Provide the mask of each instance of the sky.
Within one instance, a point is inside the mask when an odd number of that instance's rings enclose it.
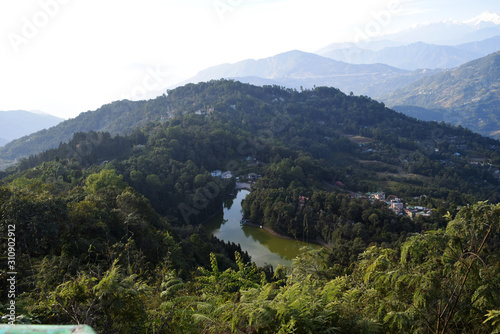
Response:
[[[313,52],[334,42],[352,41],[360,30],[375,26],[378,35],[402,30],[416,24],[450,19],[464,21],[487,11],[500,14],[500,0],[307,0],[99,0],[0,0],[0,110],[37,110],[63,118],[72,118],[85,111],[94,110],[107,103],[126,98],[135,100],[149,98],[152,93],[181,81],[208,67],[224,63],[233,63],[246,59],[259,59],[296,49],[308,52]]]

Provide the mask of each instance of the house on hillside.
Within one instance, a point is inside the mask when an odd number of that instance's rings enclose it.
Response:
[[[261,175],[254,173],[249,173],[248,176],[249,179],[252,180],[256,180],[262,177]]]
[[[372,199],[384,201],[386,198],[385,193],[383,192],[376,192],[369,195],[370,199]]]
[[[390,201],[390,209],[394,211],[395,213],[399,214],[403,214],[404,206],[404,204],[397,198]]]
[[[304,196],[299,196],[299,210],[301,210],[305,204],[305,203],[310,199]]]
[[[410,218],[414,218],[416,214],[418,211],[412,207],[407,207],[405,210],[406,215],[410,217]]]
[[[224,179],[229,179],[233,177],[231,171],[227,171],[223,173],[222,172],[221,178]]]
[[[214,177],[219,177],[223,179],[229,179],[233,177],[232,172],[230,171],[223,172],[220,170],[216,170],[210,173]]]

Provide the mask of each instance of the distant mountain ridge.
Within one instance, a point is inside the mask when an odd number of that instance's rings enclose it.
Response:
[[[437,78],[442,81],[443,86],[435,85],[436,95],[441,89],[447,92],[441,102],[455,95],[445,88],[451,73],[461,73],[461,83],[479,81],[482,86],[488,86],[488,81],[499,80],[495,73],[490,73],[488,68],[463,72],[423,69],[413,71],[376,62],[381,60],[409,68],[427,67],[425,61],[436,64],[440,67],[447,67],[483,53],[495,50],[500,46],[500,30],[496,36],[479,42],[473,42],[452,46],[434,45],[421,42],[402,46],[400,41],[376,40],[365,43],[367,50],[360,50],[359,57],[372,57],[373,64],[353,64],[310,53],[294,50],[258,60],[248,59],[232,64],[224,64],[207,68],[179,85],[217,80],[222,78],[231,79],[256,85],[275,85],[298,89],[324,86],[335,87],[348,94],[352,92],[356,95],[365,95],[378,100],[383,99],[389,105],[418,118],[420,112],[427,119],[445,120],[452,123],[461,124],[485,135],[491,135],[500,130],[489,124],[496,124],[493,111],[496,91],[484,95],[480,94],[468,100],[459,98],[453,103],[439,105],[431,101],[431,95],[423,97],[421,92],[425,90],[426,78]],[[26,136],[9,143],[0,149],[0,159],[16,159],[56,147],[61,142],[68,141],[75,132],[98,131],[106,131],[115,134],[129,133],[139,126],[168,118],[170,112],[168,108],[154,109],[149,101],[139,101],[135,102],[124,100],[107,104],[96,110],[83,113],[74,119],[63,122],[56,127]],[[490,21],[481,19],[461,24],[467,26],[476,26],[470,31],[496,31],[497,24],[493,15]],[[336,51],[344,54],[352,44],[346,43],[324,48],[324,52]],[[456,107],[469,113],[464,121],[465,114],[456,111]],[[467,75],[472,78],[482,72],[482,79],[469,79]],[[4,132],[0,132],[0,146],[4,137]],[[485,119],[484,110],[488,110],[489,115]],[[409,63],[408,59],[414,57],[413,64]],[[164,96],[158,96],[159,101],[164,101]],[[409,87],[407,93],[401,87]],[[411,89],[424,83],[423,87]]]
[[[370,64],[381,63],[403,69],[410,70],[423,69],[452,68],[457,67],[469,61],[483,57],[489,54],[500,50],[500,36],[496,36],[482,41],[462,44],[455,46],[429,44],[422,42],[418,42],[406,45],[390,46],[377,50],[367,49],[361,44],[338,48],[337,43],[317,51],[319,55],[340,61],[357,64]]]
[[[483,12],[477,16],[468,20],[461,21],[453,20],[449,20],[420,24],[399,32],[382,36],[384,39],[388,39],[393,41],[407,44],[410,43],[421,42],[446,45],[455,45],[484,40],[500,35],[500,17],[497,13]]]
[[[434,73],[427,71],[408,71],[382,64],[372,64],[366,65],[350,64],[320,56],[315,54],[294,50],[263,59],[241,61],[234,64],[224,64],[211,67],[200,72],[195,76],[187,80],[181,84],[202,82],[224,78],[232,79],[256,85],[267,84],[274,84],[291,88],[312,88],[316,86],[326,86],[335,87],[347,93],[352,91],[358,95],[367,95],[373,97],[383,96],[397,88],[408,84],[420,78]]]
[[[251,75],[269,79],[288,78],[308,78],[336,76],[342,76],[351,74],[355,75],[378,72],[401,73],[405,71],[382,64],[376,64],[376,66],[363,66],[348,64],[338,61],[333,61],[317,55],[296,50],[282,53],[275,56],[257,60],[250,59],[241,61],[235,64],[225,64],[212,67],[198,73],[195,78],[204,81],[211,79],[214,74],[219,75],[237,77],[247,76]]]
[[[487,56],[467,63],[457,68],[418,80],[404,88],[395,91],[383,99],[387,105],[403,112],[409,113],[417,111],[413,116],[418,117],[418,113],[424,111],[414,107],[425,108],[429,116],[455,124],[459,124],[484,135],[500,139],[500,51]]]
[[[147,101],[133,101],[123,100],[104,105],[95,111],[90,111],[82,113],[74,119],[67,120],[50,129],[42,130],[32,134],[15,140],[0,148],[0,159],[9,160],[13,160],[29,156],[56,147],[62,142],[66,142],[70,140],[75,132],[102,131],[109,132],[112,134],[124,134],[132,132],[135,128],[146,125],[148,122],[161,120],[162,118],[168,117],[168,111],[154,109],[149,107]],[[161,105],[165,97],[159,96],[155,105]]]
[[[0,111],[0,146],[6,144],[7,142],[35,132],[44,129],[49,128],[58,124],[64,120],[64,119],[54,116],[37,112],[33,112],[22,110],[11,110],[9,111]]]

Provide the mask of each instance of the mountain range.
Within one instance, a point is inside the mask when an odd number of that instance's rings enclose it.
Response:
[[[314,53],[309,53],[296,50],[257,60],[249,59],[232,64],[217,65],[201,71],[195,76],[181,83],[177,86],[226,78],[256,85],[275,85],[299,90],[323,86],[335,87],[346,93],[368,96],[382,101],[399,111],[420,119],[444,121],[465,126],[484,135],[498,138],[500,123],[497,119],[498,107],[498,54],[481,58],[486,54],[500,50],[500,18],[497,14],[485,13],[465,22],[449,21],[416,26],[406,31],[357,44],[347,43],[334,43]],[[129,133],[139,126],[170,118],[170,109],[155,110],[148,101],[133,101],[123,100],[107,104],[96,110],[83,113],[74,119],[63,122],[57,127],[27,135],[38,130],[57,124],[61,119],[53,120],[53,123],[45,123],[47,116],[35,115],[36,121],[29,121],[32,116],[23,111],[16,111],[17,119],[7,118],[8,112],[0,112],[0,145],[17,138],[0,149],[0,160],[13,160],[49,149],[69,140],[75,132],[106,131],[112,134]],[[430,44],[439,40],[468,42],[454,45]],[[411,38],[413,33],[421,38],[416,42]],[[442,69],[459,66],[455,69],[447,70]],[[40,127],[28,127],[30,123]]]
[[[222,78],[229,78],[257,85],[275,85],[298,89],[325,86],[337,87],[345,92],[353,92],[357,95],[366,95],[385,102],[399,111],[420,119],[443,121],[466,127],[483,135],[499,139],[498,91],[497,87],[499,66],[498,53],[493,52],[500,50],[500,35],[481,41],[461,44],[456,46],[434,45],[421,42],[403,46],[394,46],[395,42],[385,41],[374,41],[369,43],[370,50],[362,50],[365,55],[370,54],[381,58],[370,60],[374,62],[378,60],[387,63],[361,64],[353,64],[299,51],[286,52],[272,57],[256,60],[247,60],[232,64],[223,64],[206,69],[185,82],[199,82]],[[355,46],[343,43],[329,47],[342,47],[335,52],[346,57]],[[433,69],[407,70],[385,64],[391,63],[408,68],[429,67],[459,67],[452,69]]]
[[[195,76],[187,80],[182,84],[203,82],[223,78],[227,78],[257,85],[268,84],[273,84],[290,88],[312,88],[316,86],[326,86],[335,87],[345,92],[353,92],[358,95],[366,95],[374,97],[384,96],[399,87],[404,86],[418,79],[439,72],[426,70],[409,71],[382,64],[369,64],[365,65],[353,64],[335,60],[310,53],[294,50],[263,59],[256,60],[250,59],[231,64],[225,64],[214,66],[200,72]]]
[[[64,120],[64,119],[47,114],[22,110],[12,110],[8,111],[0,111],[0,146],[4,145],[10,141],[30,134],[40,130],[52,127]]]
[[[500,36],[496,36],[482,41],[462,44],[454,46],[429,44],[422,42],[418,42],[406,45],[394,46],[389,46],[378,50],[364,49],[356,45],[331,45],[318,51],[319,55],[337,60],[357,64],[372,64],[381,63],[403,69],[410,70],[422,69],[453,68],[461,65],[467,62],[487,55],[493,52],[500,50]]]
[[[468,63],[456,69],[443,72],[439,70],[406,71],[382,64],[362,65],[354,65],[299,51],[291,51],[277,56],[258,60],[247,60],[232,65],[228,64],[216,66],[201,72],[189,81],[195,82],[208,81],[218,78],[233,78],[239,81],[260,85],[273,85],[306,89],[315,86],[335,86],[346,92],[355,91],[357,95],[377,96],[389,106],[399,111],[420,119],[443,121],[464,126],[484,135],[498,138],[500,123],[497,119],[499,57],[498,53]],[[169,106],[159,109],[149,101],[133,101],[123,100],[107,104],[96,110],[83,113],[74,119],[68,120],[55,127],[12,141],[0,149],[0,159],[10,161],[35,154],[54,147],[69,140],[75,132],[104,131],[114,134],[131,133],[135,128],[154,122],[168,119],[174,110]],[[158,101],[166,101],[165,96],[160,96]]]
[[[420,79],[406,87],[396,90],[384,99],[385,103],[395,109],[415,117],[424,118],[428,120],[438,120],[461,125],[484,135],[500,139],[500,121],[499,117],[500,105],[500,51],[487,56],[467,63],[457,68],[445,71],[435,75]]]
[[[409,44],[418,42],[422,42],[434,44],[451,45],[456,45],[484,40],[496,36],[500,35],[500,15],[486,11],[473,18],[462,21],[450,19],[444,21],[423,23],[415,25],[410,28],[400,31],[394,33],[386,34],[378,38],[374,38],[374,40],[381,39],[390,40],[396,43],[405,44]]]

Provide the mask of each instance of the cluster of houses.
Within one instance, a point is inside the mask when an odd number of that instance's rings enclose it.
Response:
[[[221,170],[215,170],[211,172],[211,176],[214,177],[219,177],[223,179],[230,179],[234,176],[233,175],[231,171],[222,172]],[[247,174],[249,175],[235,177],[238,182],[242,179],[247,179],[250,181],[254,181],[260,179],[262,176],[260,174],[252,173]]]
[[[209,108],[207,109],[200,109],[196,111],[195,112],[196,115],[207,115],[211,114],[214,110],[213,108]]]
[[[432,211],[432,210],[422,206],[407,206],[405,207],[403,203],[397,198],[390,200],[390,209],[394,211],[397,214],[402,215],[406,215],[412,218],[419,216],[429,217],[431,215]]]
[[[349,195],[353,198],[362,198],[369,199],[372,203],[375,201],[384,201],[389,207],[392,210],[399,215],[406,215],[413,218],[417,216],[422,216],[426,217],[431,216],[432,210],[422,206],[407,206],[397,197],[392,195],[387,198],[384,192],[376,192],[374,193],[365,193],[367,194],[352,193]]]
[[[223,172],[220,170],[216,170],[210,173],[214,177],[219,177],[223,179],[229,179],[233,177],[232,172],[230,171]]]
[[[250,181],[254,181],[260,179],[262,176],[259,174],[254,173],[250,173],[247,175],[241,175],[237,177],[236,176],[236,181],[242,181],[240,180]],[[210,173],[214,177],[219,177],[223,179],[229,179],[233,177],[233,175],[231,171],[222,172],[221,170],[215,170]],[[257,159],[250,156],[248,156],[241,159],[242,162],[247,162],[247,167],[253,167],[258,165],[262,163],[257,160]]]

